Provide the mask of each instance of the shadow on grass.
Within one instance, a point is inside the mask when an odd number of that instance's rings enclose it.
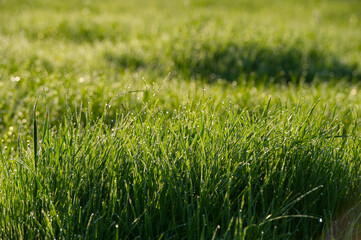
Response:
[[[146,61],[141,54],[139,54],[132,52],[125,52],[118,54],[111,53],[107,51],[104,55],[105,60],[112,65],[116,66],[117,68],[125,70],[125,69],[134,70],[138,70],[136,69],[147,67],[147,65]]]
[[[301,80],[308,82],[312,81],[316,78],[323,80],[335,79],[360,80],[361,76],[357,64],[346,64],[332,54],[323,52],[315,47],[307,50],[297,46],[280,46],[273,48],[261,45],[257,43],[250,43],[242,45],[231,42],[229,43],[196,43],[186,48],[184,52],[174,51],[172,53],[173,61],[176,69],[187,78],[203,79],[209,82],[212,82],[218,79],[224,79],[228,81],[237,81],[244,77],[247,79],[251,78],[259,80],[274,81],[298,82]]]

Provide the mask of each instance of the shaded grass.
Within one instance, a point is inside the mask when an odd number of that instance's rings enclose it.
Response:
[[[343,63],[329,53],[326,54],[315,47],[303,50],[302,46],[293,46],[281,45],[274,48],[265,46],[258,43],[246,43],[243,46],[233,42],[228,43],[222,42],[218,43],[213,41],[203,43],[193,42],[188,44],[188,49],[174,51],[173,56],[176,68],[187,78],[202,79],[213,82],[219,79],[224,79],[228,81],[240,81],[251,78],[257,79],[258,81],[279,82],[287,82],[291,81],[297,83],[301,81],[312,82],[314,79],[327,80],[334,78],[352,80],[360,80],[360,75],[357,64],[349,65]]]

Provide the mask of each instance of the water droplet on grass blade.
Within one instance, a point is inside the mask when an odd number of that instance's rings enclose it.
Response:
[[[20,77],[18,76],[14,76],[16,77],[11,77],[11,81],[14,82],[16,82],[20,81]]]

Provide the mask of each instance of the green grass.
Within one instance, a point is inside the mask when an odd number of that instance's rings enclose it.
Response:
[[[359,233],[361,170],[360,128],[361,78],[361,5],[356,1],[230,1],[197,0],[191,1],[56,1],[37,0],[29,2],[17,0],[0,0],[0,28],[0,239],[293,239],[345,239]]]

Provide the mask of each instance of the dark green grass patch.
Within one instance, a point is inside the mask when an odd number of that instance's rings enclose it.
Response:
[[[208,81],[213,82],[218,79],[224,79],[231,82],[251,78],[257,79],[258,81],[295,82],[305,81],[311,83],[314,79],[327,80],[334,78],[352,80],[357,80],[361,79],[357,64],[345,64],[330,53],[326,53],[320,49],[314,47],[307,49],[301,45],[290,46],[284,44],[274,47],[268,47],[263,44],[252,42],[240,44],[233,42],[188,42],[185,49],[176,49],[173,53],[173,60],[177,69],[188,78],[199,79],[204,79]]]

